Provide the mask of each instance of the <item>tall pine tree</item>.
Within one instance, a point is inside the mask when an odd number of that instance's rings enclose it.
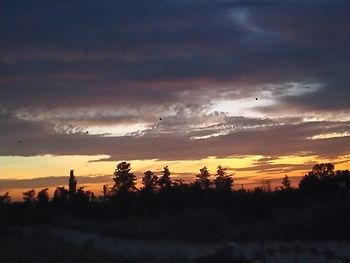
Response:
[[[200,189],[204,190],[208,190],[211,184],[210,177],[211,176],[207,168],[208,167],[204,167],[200,169],[200,174],[196,175],[197,178],[194,184],[200,188]]]
[[[215,180],[214,179],[215,189],[218,191],[230,191],[233,185],[233,180],[232,176],[227,174],[225,169],[224,169],[220,164],[217,169],[217,172]]]
[[[130,172],[131,170],[130,163],[128,163],[124,161],[118,164],[116,170],[115,170],[113,179],[115,183],[114,188],[117,194],[118,193],[125,193],[136,190],[136,177],[134,173]]]
[[[76,193],[77,189],[77,181],[74,175],[74,170],[70,170],[69,185],[69,193],[70,199],[73,199]]]
[[[160,177],[158,181],[158,186],[159,184],[160,189],[169,189],[172,185],[172,181],[170,177],[170,172],[168,166],[165,166],[163,169],[163,173],[161,177]]]

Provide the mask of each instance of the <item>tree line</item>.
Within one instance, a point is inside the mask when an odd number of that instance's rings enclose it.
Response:
[[[91,191],[85,190],[84,186],[77,186],[77,180],[72,169],[68,179],[68,189],[63,186],[56,187],[52,198],[50,200],[49,189],[45,188],[37,192],[33,189],[23,192],[23,202],[27,204],[32,204],[45,205],[49,203],[84,203],[113,200],[121,196],[134,193],[149,194],[155,194],[180,189],[183,191],[210,192],[225,193],[236,191],[243,193],[258,193],[271,192],[270,181],[264,181],[263,186],[254,188],[253,190],[247,190],[242,187],[240,190],[233,190],[234,179],[232,174],[228,173],[226,169],[220,165],[217,168],[215,174],[211,174],[206,167],[201,168],[193,183],[186,183],[182,180],[172,178],[168,165],[164,167],[159,177],[149,170],[144,173],[141,179],[142,186],[139,190],[136,186],[137,179],[135,173],[131,171],[131,164],[125,161],[117,164],[113,177],[114,182],[113,187],[103,186],[103,195],[98,197]],[[350,170],[335,170],[335,166],[331,163],[322,163],[314,165],[312,169],[301,179],[297,188],[292,188],[290,178],[286,175],[281,181],[280,186],[275,188],[274,191],[298,191],[311,194],[337,190],[345,190],[350,189]],[[12,202],[8,192],[0,196],[0,204],[4,204]]]

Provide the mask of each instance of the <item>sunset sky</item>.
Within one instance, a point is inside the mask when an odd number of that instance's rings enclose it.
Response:
[[[318,162],[333,162],[339,170],[350,167],[350,2],[338,0],[217,0],[137,1],[125,0],[85,1],[0,0],[0,193],[65,184],[70,169],[74,169],[79,183],[99,187],[104,183],[112,183],[111,177],[118,162],[128,160],[139,179],[148,168],[159,173],[166,164],[174,176],[190,182],[205,164],[213,174],[219,163],[235,174],[236,185],[260,184],[264,179],[279,180],[286,174],[297,179]]]

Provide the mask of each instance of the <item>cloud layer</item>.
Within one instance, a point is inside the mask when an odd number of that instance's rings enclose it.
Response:
[[[215,1],[97,1],[82,1],[50,3],[46,1],[2,1],[0,5],[0,51],[0,155],[30,156],[43,154],[66,155],[82,154],[86,155],[107,154],[111,160],[151,159],[172,160],[197,159],[213,156],[219,157],[253,155],[273,156],[310,154],[329,158],[349,154],[350,110],[350,61],[350,5],[348,1],[238,1],[219,0]]]

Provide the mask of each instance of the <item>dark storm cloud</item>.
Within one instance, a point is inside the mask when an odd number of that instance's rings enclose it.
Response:
[[[269,118],[270,113],[299,112],[314,114],[346,112],[350,110],[349,98],[350,42],[350,3],[346,1],[98,1],[64,1],[54,2],[34,1],[1,1],[0,6],[0,120],[0,155],[75,154],[108,154],[113,159],[192,159],[215,156],[260,154],[270,156],[311,153],[329,157],[348,153],[349,137],[318,140],[306,139],[325,132],[327,124],[331,133],[348,130],[349,124],[345,122],[302,122],[298,115],[283,121]],[[268,91],[276,105],[254,108],[266,117],[260,118],[221,116],[205,112],[215,100],[254,98]],[[146,123],[149,130],[122,137],[111,138],[79,133],[64,133],[63,126],[81,129],[91,125],[136,124]],[[319,85],[318,89],[303,93],[290,91],[290,82],[305,87]],[[170,116],[158,121],[166,112],[171,112]],[[208,139],[193,140],[204,136]]]
[[[11,95],[17,94],[19,101],[24,102],[20,94],[34,93],[33,101],[43,105],[44,101],[36,98],[51,95],[50,103],[57,104],[56,96],[60,96],[72,103],[85,101],[92,104],[91,97],[100,97],[101,102],[112,103],[107,99],[123,93],[123,98],[130,101],[134,99],[133,92],[138,94],[146,102],[157,95],[152,88],[154,81],[165,80],[181,80],[185,82],[200,78],[214,79],[229,82],[250,82],[256,84],[315,79],[322,82],[330,73],[330,67],[339,66],[343,61],[346,65],[348,34],[345,24],[349,22],[347,15],[348,6],[342,1],[336,1],[331,5],[312,2],[306,4],[299,1],[268,1],[264,4],[253,1],[221,1],[202,3],[194,1],[179,2],[107,1],[98,4],[94,1],[49,3],[44,1],[20,1],[16,2],[4,1],[2,9],[2,20],[0,28],[5,40],[0,43],[3,55],[3,64],[0,71],[2,81],[4,102]],[[129,81],[150,82],[148,86],[138,89],[130,86]],[[329,41],[329,32],[336,32],[337,37]],[[175,93],[182,89],[183,85],[179,84]]]

